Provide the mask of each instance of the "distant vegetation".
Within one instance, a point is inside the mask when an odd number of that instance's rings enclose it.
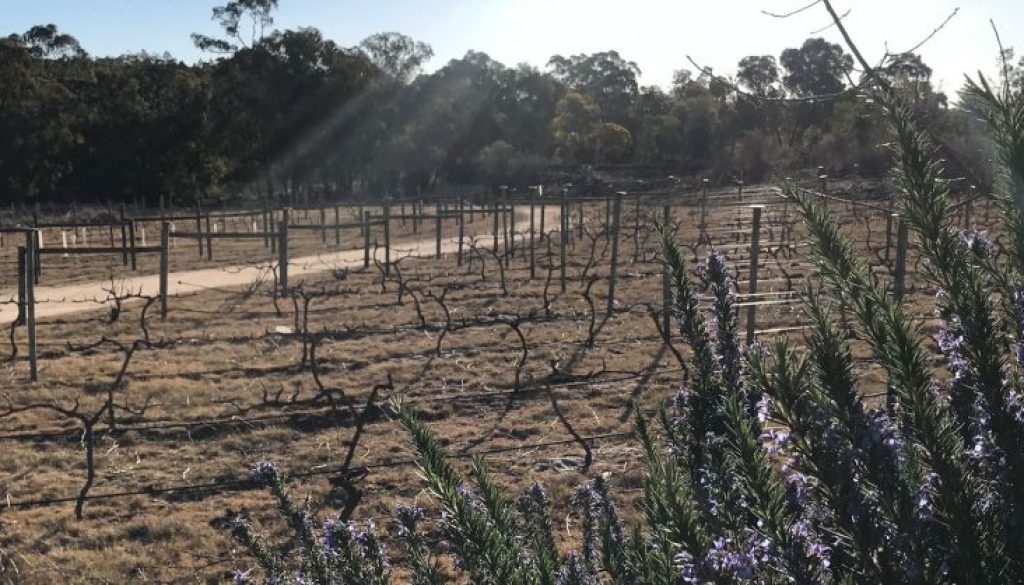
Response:
[[[558,167],[629,165],[654,174],[700,174],[720,178],[760,179],[769,173],[825,165],[833,172],[879,176],[884,166],[885,125],[878,107],[852,88],[853,62],[841,47],[816,37],[780,54],[744,57],[731,77],[680,69],[670,89],[638,85],[639,67],[614,51],[551,58],[544,71],[528,65],[508,67],[475,50],[428,75],[418,74],[433,50],[399,33],[380,33],[348,48],[324,38],[317,29],[273,30],[274,0],[232,0],[212,14],[224,31],[222,39],[192,35],[197,46],[211,53],[211,59],[190,66],[168,55],[134,54],[111,58],[91,57],[74,38],[47,24],[0,40],[0,196],[5,201],[89,201],[145,198],[152,205],[161,194],[179,203],[230,198],[239,194],[330,189],[339,194],[428,192],[444,184],[533,184]],[[971,116],[931,88],[931,69],[914,53],[892,59],[884,73],[946,149],[951,168],[979,167],[991,152]]]

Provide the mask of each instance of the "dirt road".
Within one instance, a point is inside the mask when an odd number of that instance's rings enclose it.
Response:
[[[42,286],[36,288],[36,319],[46,319],[96,309],[107,296],[111,285],[110,281],[62,286]],[[170,273],[168,281],[169,303],[173,309],[173,297],[201,291],[205,289],[244,287],[265,276],[263,267],[251,266],[230,266]],[[296,283],[306,276],[337,269],[362,267],[364,253],[362,248],[289,259],[289,282]],[[392,247],[392,261],[405,256],[432,256],[435,251],[436,239],[432,238],[395,242]],[[152,274],[132,277],[117,281],[118,289],[136,292],[149,296],[156,296],[159,291],[159,275]],[[0,303],[0,325],[9,324],[17,318],[17,305]],[[442,254],[457,252],[458,238],[442,239]],[[558,209],[548,208],[546,222],[548,226],[555,226],[559,216]],[[521,219],[528,221],[530,216],[526,213],[516,213]],[[517,237],[523,239],[521,232]],[[472,237],[466,234],[466,240]]]

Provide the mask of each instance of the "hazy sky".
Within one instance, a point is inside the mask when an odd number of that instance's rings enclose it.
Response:
[[[353,46],[371,33],[395,30],[432,44],[436,56],[426,69],[433,70],[470,49],[481,51],[510,66],[524,61],[543,67],[550,56],[615,49],[641,66],[643,83],[670,86],[673,70],[692,67],[686,61],[686,54],[721,73],[732,74],[740,57],[752,54],[779,54],[783,48],[795,46],[830,22],[821,6],[787,20],[771,18],[760,11],[784,12],[808,3],[803,0],[281,0],[274,27],[314,26],[343,46]],[[880,57],[887,44],[894,52],[908,49],[930,33],[955,7],[961,7],[957,18],[921,51],[926,62],[935,69],[938,86],[951,92],[959,88],[963,74],[979,70],[996,71],[997,46],[988,21],[994,18],[1006,45],[1024,45],[1024,0],[834,0],[838,11],[853,10],[845,22],[869,59]],[[225,2],[213,0],[0,0],[0,34],[23,31],[34,24],[52,23],[78,38],[93,55],[114,55],[142,50],[158,53],[166,51],[187,62],[206,57],[193,48],[188,33],[218,34],[217,25],[210,20],[211,7]],[[839,42],[835,28],[816,34]]]

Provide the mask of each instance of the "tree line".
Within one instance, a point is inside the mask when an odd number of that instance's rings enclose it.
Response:
[[[879,109],[857,89],[852,59],[840,46],[816,37],[774,56],[750,56],[741,60],[734,75],[724,77],[704,68],[678,71],[670,88],[639,85],[640,67],[615,51],[552,57],[544,69],[525,64],[509,67],[475,50],[429,74],[420,74],[433,49],[400,33],[378,33],[354,47],[343,47],[314,28],[272,29],[277,0],[232,0],[212,11],[224,34],[220,37],[193,35],[193,42],[212,57],[190,65],[167,55],[141,53],[110,57],[91,57],[75,38],[50,24],[0,38],[0,197],[10,202],[141,200],[153,205],[159,197],[181,204],[285,193],[335,194],[341,196],[426,193],[451,185],[527,185],[583,169],[620,168],[641,173],[760,179],[772,173],[825,165],[832,172],[880,176],[885,166],[885,125]],[[931,70],[915,53],[893,58],[884,73],[937,135],[952,160],[980,169],[990,150],[971,115],[931,87]],[[1021,66],[1006,72],[1019,81]]]

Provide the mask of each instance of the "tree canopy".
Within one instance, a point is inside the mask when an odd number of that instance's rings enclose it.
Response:
[[[640,66],[613,50],[551,58],[544,70],[525,64],[510,67],[476,50],[424,74],[434,50],[427,44],[396,32],[377,33],[351,46],[325,37],[317,28],[273,29],[276,0],[231,0],[211,12],[223,33],[217,37],[193,35],[194,44],[210,52],[210,58],[194,64],[144,53],[107,57],[91,57],[75,38],[50,23],[0,38],[0,192],[5,201],[142,198],[153,203],[160,195],[181,203],[294,192],[352,195],[424,192],[450,185],[536,184],[548,173],[580,165],[642,166],[667,174],[699,173],[722,178],[751,177],[820,163],[841,171],[879,172],[885,154],[878,149],[883,125],[877,108],[849,92],[853,60],[838,46],[816,37],[778,55],[752,55],[739,60],[734,77],[680,70],[670,89],[639,86]],[[930,87],[931,69],[916,54],[895,56],[882,71],[926,117],[969,160],[984,161],[982,141],[973,139],[971,118]]]

